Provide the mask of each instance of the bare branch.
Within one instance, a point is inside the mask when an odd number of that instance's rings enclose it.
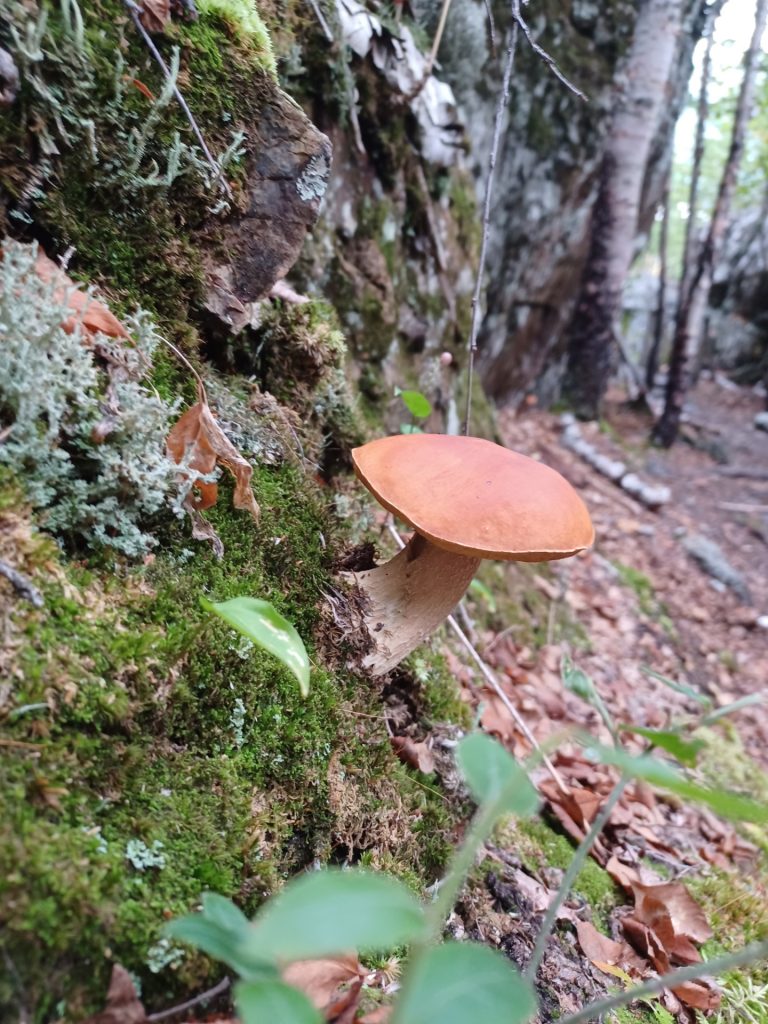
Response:
[[[502,84],[497,103],[483,207],[482,237],[474,290],[472,300],[472,313],[468,348],[467,393],[464,433],[469,434],[470,427],[474,361],[480,324],[480,297],[484,275],[490,229],[490,214],[493,191],[493,182],[505,111],[509,100],[510,87],[518,36],[518,22],[514,21],[511,28],[509,44],[507,50]]]
[[[534,52],[544,61],[558,80],[583,101],[587,102],[587,96],[574,85],[570,81],[560,70],[555,61],[533,38],[530,29],[520,13],[520,0],[512,0],[512,17],[520,28]]]
[[[40,592],[25,575],[12,567],[5,560],[0,560],[0,575],[5,577],[20,596],[29,601],[35,608],[42,608],[44,605],[44,600]]]
[[[158,1022],[179,1014],[200,1004],[211,1000],[228,990],[230,986],[230,979],[225,976],[217,985],[182,1003],[165,1010],[154,1013],[147,1016],[148,1022]]]

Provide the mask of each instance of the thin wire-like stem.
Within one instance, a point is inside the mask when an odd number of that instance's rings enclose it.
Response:
[[[431,72],[437,57],[444,32],[451,4],[451,0],[443,0],[443,2],[435,35],[424,72],[424,79],[428,78]]]
[[[603,1014],[626,1005],[638,999],[655,995],[668,988],[673,989],[684,982],[698,979],[707,976],[721,974],[730,970],[768,957],[768,940],[746,946],[741,950],[706,961],[677,969],[616,994],[587,1005],[575,1013],[560,1019],[559,1024],[587,1024],[592,1021],[602,1019]]]
[[[158,1022],[180,1014],[200,1004],[211,1000],[227,991],[231,983],[229,978],[225,977],[216,985],[200,994],[184,1002],[169,1008],[165,1010],[150,1014],[146,1017],[149,1022]]]
[[[511,28],[509,44],[507,48],[502,84],[497,103],[484,197],[481,244],[472,302],[471,324],[468,346],[467,390],[464,433],[469,434],[470,428],[474,367],[474,363],[480,324],[480,297],[484,276],[490,230],[490,214],[492,202],[494,177],[505,112],[509,99],[511,79],[513,70],[518,36],[518,22],[514,20]]]
[[[533,979],[543,958],[546,946],[557,919],[557,913],[568,895],[579,872],[582,868],[593,846],[603,829],[630,779],[628,775],[622,775],[610,794],[603,807],[594,820],[590,829],[575,851],[556,893],[548,908],[541,926],[533,953],[524,973],[527,978]]]
[[[334,35],[323,13],[317,0],[309,0],[309,3],[312,8],[324,34],[327,40],[332,43],[334,42]]]
[[[446,622],[456,635],[480,670],[486,680],[504,704],[523,734],[537,752],[552,777],[562,792],[566,794],[570,792],[568,788],[525,721],[511,702],[499,683],[491,669],[482,658],[469,638],[464,632],[454,616],[449,615]],[[387,528],[400,549],[405,548],[405,543],[394,526],[390,523]]]
[[[521,15],[520,6],[520,0],[512,0],[512,17],[523,33],[529,45],[539,58],[547,65],[558,80],[580,99],[587,101],[586,95],[574,85],[569,80],[560,70],[556,62],[533,38],[529,27]]]
[[[232,198],[232,191],[224,176],[220,163],[216,161],[209,149],[200,129],[184,97],[175,83],[172,89],[175,97],[187,119],[197,139],[205,158],[228,197]],[[142,37],[147,47],[168,81],[172,80],[170,69],[141,22],[140,17],[141,8],[131,0],[123,0],[124,4],[128,10],[136,28]]]

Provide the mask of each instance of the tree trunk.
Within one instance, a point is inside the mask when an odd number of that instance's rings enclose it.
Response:
[[[626,86],[613,117],[612,127],[601,169],[600,187],[594,210],[589,253],[579,296],[567,334],[568,354],[565,390],[578,416],[596,418],[608,381],[616,334],[615,321],[620,311],[623,288],[632,257],[642,185],[648,156],[665,98],[683,15],[683,0],[645,0],[639,15],[625,72]]]
[[[694,339],[694,319],[699,320],[698,329],[703,317],[693,318],[701,302],[701,291],[710,279],[724,237],[744,146],[745,131],[752,110],[762,37],[768,13],[768,0],[757,0],[753,35],[744,59],[744,73],[735,112],[730,147],[721,179],[707,235],[692,271],[683,282],[676,319],[674,339],[666,390],[664,411],[653,432],[654,442],[669,448],[677,438],[684,401],[688,385],[688,368]]]
[[[650,393],[653,389],[658,367],[658,357],[663,343],[666,314],[667,262],[670,192],[668,179],[663,198],[663,213],[660,233],[659,248],[659,282],[658,299],[654,322],[654,335],[647,359],[645,375],[645,385],[646,393]]]

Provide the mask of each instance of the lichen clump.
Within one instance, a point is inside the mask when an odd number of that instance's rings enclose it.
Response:
[[[80,537],[136,557],[146,552],[155,543],[143,525],[169,504],[178,467],[165,455],[165,437],[174,407],[149,390],[146,379],[159,338],[149,317],[141,312],[127,320],[133,337],[130,343],[101,334],[91,337],[79,322],[70,333],[62,325],[72,313],[58,283],[41,279],[35,271],[36,247],[6,241],[0,263],[0,424],[8,434],[0,448],[0,460],[22,483],[31,506],[42,511],[44,524],[51,532],[64,537]]]

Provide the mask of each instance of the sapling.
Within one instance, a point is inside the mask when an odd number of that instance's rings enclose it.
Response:
[[[293,880],[249,922],[231,902],[209,893],[203,896],[201,913],[174,921],[167,927],[170,936],[190,943],[228,964],[242,979],[235,987],[235,1001],[242,1024],[266,1024],[279,1019],[282,1024],[321,1024],[321,1017],[306,997],[280,980],[280,969],[292,961],[336,955],[353,950],[378,953],[408,943],[410,951],[393,1011],[392,1024],[424,1024],[438,1019],[444,1024],[526,1024],[536,1013],[537,1001],[533,980],[559,906],[629,777],[647,779],[686,796],[693,795],[689,781],[658,760],[595,747],[596,756],[620,767],[624,774],[577,853],[545,920],[531,961],[523,975],[498,952],[473,942],[441,942],[445,922],[473,864],[501,815],[530,815],[536,810],[539,798],[525,771],[500,744],[479,732],[464,739],[457,748],[457,763],[479,808],[431,904],[423,908],[399,881],[360,870],[320,870]],[[767,940],[721,958],[679,969],[591,1004],[562,1020],[561,1024],[582,1024],[608,1011],[677,984],[755,961],[768,954]],[[768,808],[743,800],[730,810],[753,820],[768,821]],[[728,795],[695,786],[695,797],[721,809]]]

